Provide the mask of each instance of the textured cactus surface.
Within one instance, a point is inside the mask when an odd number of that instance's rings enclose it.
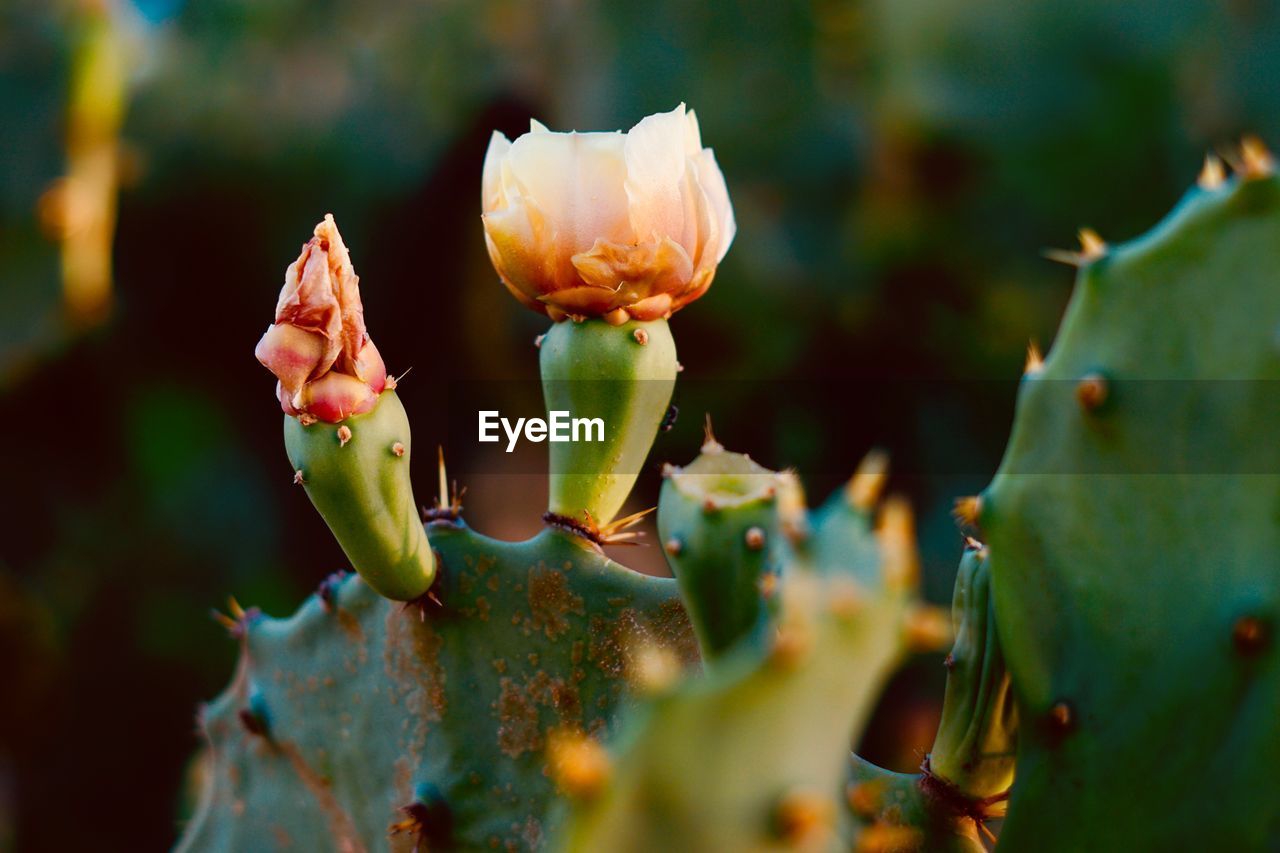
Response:
[[[786,500],[787,479],[711,442],[692,465],[668,471],[658,511],[675,575],[694,574],[681,588],[706,654],[716,654],[716,665],[704,678],[663,686],[630,716],[614,745],[616,767],[608,784],[575,797],[571,819],[558,842],[568,851],[844,849],[861,828],[840,817],[848,752],[888,674],[909,648],[909,616],[917,603],[918,568],[910,512],[899,500],[886,505],[878,532],[870,524],[880,474],[862,474],[809,521],[803,507]],[[722,564],[719,587],[705,579],[715,560],[699,547],[716,547]],[[790,548],[770,554],[768,537],[789,529]],[[757,608],[743,605],[750,593],[758,598]]]
[[[1280,840],[1280,661],[1273,635],[1280,616],[1280,394],[1280,186],[1267,160],[1247,149],[1243,176],[1223,182],[1210,172],[1165,221],[1139,240],[1089,253],[1059,334],[1042,367],[1023,380],[1012,437],[999,473],[981,499],[980,525],[989,546],[998,631],[1020,703],[1022,736],[1010,812],[1000,843],[1009,849],[1273,849]]]
[[[437,521],[429,531],[440,560],[439,606],[429,605],[425,613],[379,596],[355,575],[327,584],[287,620],[250,615],[241,620],[243,652],[237,674],[229,690],[203,710],[200,721],[207,736],[205,799],[181,846],[191,850],[311,849],[387,849],[389,826],[423,813],[434,797],[442,804],[435,817],[404,828],[392,841],[399,848],[452,846],[528,849],[539,845],[552,786],[544,770],[547,732],[565,727],[603,735],[624,693],[628,648],[635,643],[655,644],[684,661],[697,656],[672,580],[647,577],[613,563],[565,532],[548,531],[525,543],[497,543],[453,522]]]

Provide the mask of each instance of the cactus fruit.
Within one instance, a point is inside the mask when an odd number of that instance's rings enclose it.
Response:
[[[1013,433],[997,476],[981,497],[978,523],[989,549],[997,629],[1018,700],[1021,723],[1017,775],[1001,840],[1008,849],[1067,850],[1103,845],[1112,849],[1272,849],[1280,840],[1280,797],[1274,776],[1280,753],[1280,659],[1271,636],[1280,620],[1280,447],[1274,439],[1280,371],[1280,181],[1266,152],[1252,141],[1240,152],[1238,177],[1228,180],[1213,167],[1159,226],[1134,242],[1109,246],[1097,241],[1081,255],[1077,285],[1056,340],[1039,370],[1022,381]]]
[[[306,425],[291,415],[284,418],[285,445],[295,476],[338,540],[351,564],[377,593],[398,601],[412,601],[426,595],[436,575],[436,563],[413,496],[409,475],[411,444],[407,415],[395,391],[383,391],[369,413],[350,416],[336,425],[320,421]]]
[[[554,324],[542,339],[538,350],[547,412],[571,412],[575,419],[600,419],[603,440],[558,442],[549,444],[551,477],[548,512],[589,528],[604,528],[614,519],[638,477],[671,399],[677,370],[675,343],[666,320],[630,321],[617,326],[596,319]]]

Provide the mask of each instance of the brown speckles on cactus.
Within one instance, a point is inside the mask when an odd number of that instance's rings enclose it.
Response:
[[[548,639],[555,640],[570,629],[569,615],[581,616],[585,613],[582,597],[571,591],[568,585],[566,575],[560,570],[540,566],[530,569],[528,576],[528,591],[527,596],[530,618],[527,624],[532,630],[544,632]]]

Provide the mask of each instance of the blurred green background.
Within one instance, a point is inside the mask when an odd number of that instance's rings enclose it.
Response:
[[[288,476],[271,379],[252,357],[288,264],[321,215],[334,212],[361,275],[370,328],[392,371],[414,367],[403,392],[415,428],[419,500],[431,499],[430,446],[444,442],[449,385],[537,375],[531,340],[546,324],[503,292],[486,260],[478,216],[480,165],[492,129],[519,134],[533,115],[557,129],[624,129],[646,114],[689,102],[727,177],[740,231],[711,292],[673,322],[688,381],[715,384],[719,437],[772,466],[798,465],[821,499],[873,444],[890,448],[898,468],[892,485],[916,501],[930,597],[947,600],[960,541],[948,516],[951,497],[979,489],[999,461],[1027,340],[1049,341],[1070,289],[1071,271],[1041,259],[1042,248],[1070,245],[1080,224],[1118,242],[1154,224],[1193,180],[1204,153],[1250,132],[1280,140],[1280,7],[1265,2],[933,0],[687,2],[204,0],[2,0],[0,13],[0,567],[0,849],[153,849],[173,843],[184,812],[182,777],[195,744],[194,709],[228,680],[236,648],[207,614],[229,594],[283,615],[344,558]],[[904,770],[918,763],[932,736],[943,669],[928,657],[895,678],[864,744],[870,756]],[[485,532],[518,537],[537,528],[544,485],[522,472],[470,471],[466,446],[450,451],[451,472],[470,487],[468,518]],[[654,459],[686,460],[696,451],[699,410],[661,438]],[[792,405],[789,382],[820,390],[820,405]],[[651,473],[637,490],[637,507],[657,496]],[[623,555],[656,571],[653,548]]]

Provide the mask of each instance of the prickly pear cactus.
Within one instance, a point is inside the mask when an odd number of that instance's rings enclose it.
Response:
[[[1008,849],[1274,849],[1280,842],[1280,793],[1271,776],[1280,758],[1280,448],[1272,434],[1280,416],[1280,180],[1262,147],[1246,142],[1235,179],[1211,159],[1196,190],[1150,235],[1118,247],[1082,231],[1082,252],[1057,255],[1083,269],[1058,340],[1046,360],[1029,359],[1009,448],[992,486],[956,506],[967,536],[949,619],[921,602],[911,511],[899,498],[882,501],[886,459],[873,452],[845,488],[811,514],[798,478],[726,450],[710,433],[692,464],[665,467],[656,523],[674,579],[642,576],[604,557],[602,545],[629,540],[642,513],[616,519],[651,447],[679,371],[668,316],[705,292],[735,230],[723,180],[684,106],[620,134],[553,134],[539,124],[514,142],[495,136],[485,168],[483,199],[489,253],[508,290],[553,321],[539,353],[547,408],[604,420],[602,442],[553,445],[546,529],[525,543],[495,542],[470,530],[440,464],[439,501],[420,518],[409,477],[411,432],[393,380],[366,330],[355,271],[331,217],[320,224],[292,267],[256,356],[275,374],[292,476],[326,520],[358,576],[334,575],[288,620],[234,607],[222,620],[243,647],[233,684],[201,711],[200,804],[179,845],[183,850],[422,849],[981,851],[997,840]],[[849,752],[887,674],[912,649],[941,647],[953,638],[940,729],[917,774],[888,773]]]
[[[1012,438],[998,474],[977,503],[976,521],[989,548],[998,633],[1018,697],[1022,722],[1016,780],[1001,843],[1010,850],[1147,849],[1274,849],[1280,842],[1280,653],[1275,636],[1280,617],[1280,395],[1280,187],[1269,155],[1255,142],[1245,142],[1238,177],[1227,180],[1214,160],[1178,207],[1147,236],[1113,247],[1091,238],[1076,260],[1081,266],[1075,293],[1051,352],[1023,381]]]

